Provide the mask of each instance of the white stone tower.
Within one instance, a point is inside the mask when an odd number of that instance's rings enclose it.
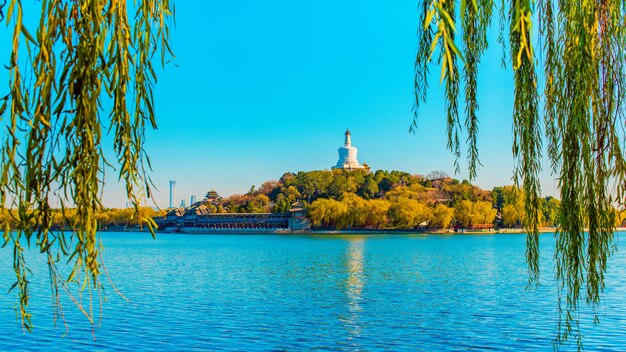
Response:
[[[339,159],[336,165],[331,168],[336,169],[345,169],[349,170],[360,169],[367,169],[367,166],[363,165],[360,165],[357,159],[357,154],[358,150],[351,145],[351,132],[347,129],[345,133],[345,142],[344,146],[338,149]]]

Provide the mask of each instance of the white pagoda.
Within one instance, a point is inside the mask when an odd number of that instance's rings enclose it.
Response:
[[[356,170],[369,170],[367,164],[360,165],[357,159],[357,149],[351,145],[351,132],[347,129],[345,133],[345,142],[344,146],[338,149],[339,159],[336,165],[331,168],[333,169]]]

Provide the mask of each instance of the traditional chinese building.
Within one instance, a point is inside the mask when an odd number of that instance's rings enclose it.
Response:
[[[159,227],[159,231],[166,232],[201,233],[258,233],[295,232],[308,230],[310,225],[306,215],[306,210],[301,203],[294,203],[290,212],[278,213],[211,213],[208,208],[204,205],[173,209],[164,216],[153,218]]]

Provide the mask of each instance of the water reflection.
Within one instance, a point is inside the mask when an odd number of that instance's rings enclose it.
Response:
[[[345,287],[345,292],[347,299],[347,313],[342,321],[346,324],[346,328],[349,334],[347,340],[352,340],[361,336],[363,326],[362,325],[361,313],[363,312],[362,304],[363,300],[362,293],[365,282],[364,269],[364,251],[365,237],[356,237],[348,239],[347,258],[346,263],[348,276]]]

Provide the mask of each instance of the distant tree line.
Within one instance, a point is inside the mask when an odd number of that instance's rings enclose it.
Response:
[[[469,228],[477,224],[490,224],[500,228],[523,228],[525,216],[522,191],[512,186],[496,187],[490,191],[481,189],[465,180],[461,181],[449,177],[443,172],[432,172],[425,176],[413,175],[405,172],[380,170],[370,173],[360,170],[351,171],[339,170],[316,170],[296,173],[286,173],[278,180],[266,181],[258,187],[252,186],[249,193],[220,198],[215,191],[209,192],[203,203],[214,213],[239,213],[288,212],[295,201],[300,201],[307,206],[313,226],[325,228],[414,228],[421,227],[430,229]],[[552,227],[557,225],[560,201],[553,197],[540,198],[541,226]],[[623,222],[625,217],[623,212],[619,221]]]
[[[151,218],[163,214],[163,212],[155,210],[149,207],[138,207],[139,214],[135,213],[135,208],[129,208],[120,209],[112,208],[103,208],[95,214],[98,228],[103,230],[110,229],[130,228],[135,229],[145,226],[143,219]],[[63,211],[60,209],[53,209],[51,213],[52,215],[52,229],[61,229],[74,230],[77,225],[76,212],[76,208],[67,208]],[[18,218],[17,210],[0,209],[0,223],[6,226],[10,226],[14,225]]]

